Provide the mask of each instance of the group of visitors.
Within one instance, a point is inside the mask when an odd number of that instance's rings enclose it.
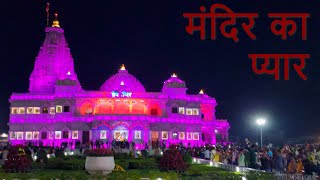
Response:
[[[306,174],[310,175],[314,173],[320,174],[320,145],[292,145],[294,146],[285,145],[281,147],[271,147],[267,146],[262,148],[252,144],[248,144],[242,147],[237,145],[219,146],[211,146],[193,147],[187,151],[190,151],[192,156],[195,157],[223,163],[256,169],[264,170],[267,172],[274,172],[296,174]]]
[[[310,175],[314,173],[320,174],[320,145],[310,145],[306,144],[302,145],[286,145],[279,147],[266,146],[262,148],[254,144],[246,144],[242,146],[240,145],[232,144],[224,146],[220,145],[195,145],[191,146],[189,142],[186,146],[180,143],[175,146],[183,153],[187,153],[194,157],[209,160],[226,164],[234,165],[256,169],[264,170],[267,172],[274,172],[296,174],[305,174]],[[110,143],[102,141],[98,141],[77,147],[81,153],[84,149],[102,148],[123,149],[127,149],[135,151],[135,143],[126,141],[120,142],[113,141]],[[62,143],[60,147],[49,147],[38,146],[28,143],[26,146],[26,153],[30,154],[31,156],[39,151],[44,151],[48,154],[54,154],[66,152],[66,149],[73,149],[71,143]],[[164,152],[167,146],[165,141],[155,141],[153,142],[145,143],[145,150],[154,152],[155,154]],[[0,154],[4,160],[8,152],[8,147],[4,146],[0,146]]]

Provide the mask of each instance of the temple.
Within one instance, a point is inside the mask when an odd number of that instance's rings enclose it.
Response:
[[[202,90],[197,95],[190,95],[186,93],[187,89],[186,83],[174,74],[163,83],[163,89],[159,92],[147,92],[142,84],[122,65],[114,75],[107,79],[98,91],[87,91],[82,89],[74,69],[74,63],[67,43],[64,36],[64,31],[60,26],[57,18],[51,27],[46,27],[46,37],[36,58],[33,71],[30,77],[29,93],[13,93],[10,98],[9,140],[11,144],[23,144],[27,142],[52,146],[59,146],[63,142],[73,143],[77,141],[84,144],[98,140],[107,141],[134,141],[140,148],[146,143],[158,140],[167,144],[180,143],[194,145],[214,144],[218,142],[227,142],[229,125],[227,120],[216,119],[215,110],[217,103],[215,99],[209,96]]]

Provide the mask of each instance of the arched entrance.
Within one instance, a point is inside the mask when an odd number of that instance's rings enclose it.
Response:
[[[114,128],[113,133],[113,139],[116,141],[127,141],[128,139],[129,132],[127,128],[124,126],[118,126]]]

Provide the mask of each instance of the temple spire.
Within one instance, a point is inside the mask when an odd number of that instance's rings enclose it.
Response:
[[[58,14],[56,12],[55,14],[55,19],[53,21],[52,27],[58,27],[59,28],[60,27],[58,18]]]
[[[80,90],[80,84],[77,78],[74,68],[74,64],[72,56],[64,35],[64,30],[60,27],[58,19],[57,20],[57,13],[55,16],[56,18],[53,22],[52,27],[46,27],[46,36],[44,41],[41,47],[35,62],[33,72],[31,73],[30,80],[29,91],[33,93],[51,93],[55,92],[56,86],[57,83],[68,84],[67,81],[74,83]],[[66,82],[60,82],[64,80]]]

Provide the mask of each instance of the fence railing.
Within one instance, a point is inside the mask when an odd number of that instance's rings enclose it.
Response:
[[[278,180],[317,180],[318,178],[316,174],[310,175],[296,174],[292,174],[278,173],[274,173],[275,179]]]
[[[215,162],[208,160],[201,159],[197,158],[193,158],[193,163],[198,164],[204,164],[215,167],[219,168],[236,172],[247,172],[251,171],[260,172],[266,172],[262,170],[260,170],[244,167],[234,165],[226,164],[218,162]]]
[[[241,173],[245,173],[250,171],[259,172],[266,172],[262,170],[260,170],[244,167],[242,167],[234,165],[226,164],[218,162],[213,162],[213,161],[196,158],[193,158],[193,163],[196,164],[203,164],[227,170]],[[311,175],[295,174],[277,173],[273,173],[276,180],[317,180],[318,178],[319,177],[315,174]]]

